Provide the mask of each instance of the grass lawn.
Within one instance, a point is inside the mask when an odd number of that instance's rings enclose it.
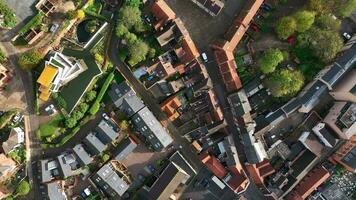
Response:
[[[60,129],[60,125],[62,121],[63,123],[64,117],[60,114],[59,114],[54,117],[48,122],[44,124],[42,124],[39,128],[37,132],[37,136],[38,138],[43,139],[47,137],[49,137],[55,134],[58,129]]]

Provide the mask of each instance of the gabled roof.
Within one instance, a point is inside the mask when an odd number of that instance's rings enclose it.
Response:
[[[62,174],[64,179],[73,175],[74,170],[78,169],[77,168],[77,165],[78,163],[75,158],[73,154],[70,154],[64,153],[60,155],[57,158]]]
[[[93,159],[85,149],[84,149],[82,144],[78,144],[73,147],[73,151],[78,158],[80,162],[82,165],[86,165],[90,164],[93,160]]]
[[[136,142],[134,141],[129,137],[120,142],[120,143],[115,151],[114,156],[115,154],[115,160],[117,160],[121,162],[134,150],[137,146]]]
[[[67,198],[65,194],[63,188],[62,190],[60,182],[50,182],[52,183],[47,183],[46,186],[48,198],[51,200],[67,200]]]
[[[106,147],[96,136],[95,134],[91,132],[84,138],[84,144],[89,147],[88,150],[93,151],[90,153],[94,154],[98,154],[104,151]]]
[[[115,83],[112,83],[109,91],[108,92],[109,95],[114,103],[116,107],[120,107],[122,104],[123,100],[125,97],[129,97],[135,95],[134,91],[131,88],[127,83],[126,81],[123,82],[119,84]]]
[[[201,155],[201,159],[204,165],[216,176],[221,179],[222,179],[226,176],[228,172],[220,162],[213,156],[208,154],[210,153],[206,152],[205,153]]]
[[[124,112],[127,116],[128,117],[130,117],[136,113],[140,110],[145,106],[140,98],[135,95],[133,95],[124,98],[121,107],[120,105],[120,110]]]
[[[111,142],[117,138],[119,134],[119,133],[114,130],[113,128],[107,121],[103,119],[103,121],[102,119],[98,125],[95,130],[99,133],[98,134],[97,136],[102,143],[106,145],[106,144]]]

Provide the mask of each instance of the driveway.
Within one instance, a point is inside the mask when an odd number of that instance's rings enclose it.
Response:
[[[39,0],[6,0],[10,8],[11,7],[13,9],[16,15],[18,22],[22,22],[28,18],[29,17],[35,14],[36,10],[35,5],[38,1]]]

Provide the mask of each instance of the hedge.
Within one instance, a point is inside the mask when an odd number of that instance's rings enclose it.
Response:
[[[18,35],[23,35],[31,29],[36,27],[40,25],[41,24],[44,17],[45,16],[43,12],[41,11],[39,11],[31,20],[20,29],[18,33],[20,34]]]
[[[106,79],[95,101],[91,107],[89,111],[91,115],[95,115],[98,111],[100,107],[100,103],[102,100],[106,92],[114,78],[115,77],[114,72],[111,72]]]

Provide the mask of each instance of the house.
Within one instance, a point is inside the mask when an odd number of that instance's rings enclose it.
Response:
[[[21,127],[16,127],[11,130],[9,135],[8,140],[2,143],[2,147],[5,154],[7,154],[19,146],[24,143],[25,139],[25,135],[24,132]]]
[[[250,115],[251,107],[249,103],[249,101],[245,92],[244,89],[241,90],[228,96],[228,101],[230,105],[232,112],[233,115],[236,121],[238,121],[238,119],[243,118],[244,120],[243,119],[244,122],[252,120]]]
[[[117,148],[114,152],[115,160],[117,160],[121,162],[137,147],[137,143],[129,137],[127,137],[127,138],[120,142]]]
[[[224,7],[224,2],[220,0],[192,0],[192,2],[199,6],[201,8],[206,12],[212,16],[214,17],[218,15]]]
[[[285,198],[287,200],[303,200],[305,199],[315,190],[322,184],[330,177],[330,173],[323,167],[316,167],[305,176],[298,184]]]
[[[315,135],[313,133],[307,132],[303,132],[301,136],[299,137],[298,141],[299,141],[308,149],[317,156],[320,157],[321,157],[322,153],[324,150],[324,145],[319,142],[319,138]]]
[[[153,23],[154,28],[157,30],[158,30],[168,22],[176,18],[176,16],[173,10],[168,6],[164,0],[155,0],[155,1],[151,6],[150,11],[155,18],[155,20]]]
[[[187,87],[191,87],[196,91],[202,88],[208,84],[209,84],[209,76],[205,66],[199,61],[198,60],[194,60],[184,67],[184,69],[180,70],[179,71],[179,72],[183,78],[184,84]]]
[[[171,157],[169,158],[170,162],[174,163],[180,167],[182,169],[192,178],[197,174],[197,172],[186,159],[179,151],[175,151],[177,152],[173,153]],[[189,182],[190,179],[189,178],[187,182]]]
[[[182,106],[181,102],[177,96],[172,96],[164,101],[164,102],[160,104],[161,108],[161,109],[167,116],[169,120],[173,121],[177,119],[181,115],[178,109]]]
[[[256,185],[261,186],[265,185],[264,184],[264,179],[274,173],[275,173],[275,169],[272,167],[267,159],[266,159],[261,162],[256,164],[250,164],[246,165],[246,167],[247,171],[252,179]]]
[[[135,95],[128,97],[124,98],[124,99],[120,107],[119,108],[121,111],[125,113],[128,118],[132,117],[132,116],[144,107],[146,107],[145,106],[141,99]]]
[[[354,135],[349,139],[351,140],[346,141],[346,143],[339,148],[329,159],[329,160],[335,164],[338,163],[345,167],[347,170],[353,173],[355,173],[356,171],[356,135]]]
[[[210,171],[217,177],[221,179],[223,179],[228,173],[228,172],[225,168],[219,161],[218,159],[211,155],[207,152],[201,155],[201,159],[203,163],[209,170]]]
[[[343,79],[338,83],[334,86],[333,90],[328,93],[336,100],[339,101],[346,101],[356,103],[356,69],[352,69],[349,73],[347,73]]]
[[[151,66],[147,69],[147,73],[150,75],[155,75],[159,77],[160,79],[164,79],[176,73],[176,71],[172,64],[172,61],[171,61],[169,56],[167,56],[167,52],[166,54],[161,55],[158,57],[158,61],[157,61]]]
[[[97,155],[101,153],[105,150],[106,146],[96,137],[95,133],[91,132],[84,138],[83,142],[91,155]]]
[[[113,83],[111,84],[110,89],[108,92],[109,95],[117,108],[118,108],[122,105],[124,98],[125,98],[136,95],[135,94],[135,93],[127,83],[126,81],[123,82],[119,84],[115,83]]]
[[[324,118],[323,122],[329,126],[340,138],[348,140],[349,139],[356,133],[356,105],[355,103],[345,102],[335,102],[332,108],[330,108],[329,112],[325,118]]]
[[[62,186],[62,181],[55,181],[57,182],[53,182],[45,184],[45,190],[46,194],[44,195],[45,197],[45,199],[54,200],[66,200],[68,199],[63,187]]]
[[[112,126],[106,120],[102,119],[99,123],[95,130],[96,130],[97,134],[97,138],[105,145],[112,142],[113,141],[118,137],[119,133],[120,132],[116,132]]]
[[[27,44],[31,45],[32,44],[40,38],[44,33],[45,32],[41,30],[41,27],[34,28],[32,28],[25,33],[24,32],[23,38],[27,43]]]
[[[66,56],[61,53],[57,52],[52,52],[48,55],[49,59],[45,61],[45,66],[42,72],[36,82],[40,85],[39,89],[40,93],[39,98],[44,101],[47,101],[52,92],[58,92],[60,88],[75,78],[85,70],[81,63],[77,62],[73,62],[69,60]]]
[[[151,187],[144,186],[143,190],[146,190],[149,196],[150,197],[146,199],[157,200],[163,200],[170,199],[171,195],[174,195],[175,190],[177,189],[179,185],[186,183],[186,182],[190,177],[182,168],[172,161],[163,171],[158,178],[153,184]]]
[[[61,175],[63,179],[65,179],[74,175],[79,174],[79,171],[75,171],[81,167],[75,158],[75,156],[71,153],[65,153],[67,152],[60,154],[57,158],[59,166],[60,175]]]
[[[219,72],[223,79],[223,81],[228,92],[235,92],[241,88],[241,81],[236,70],[237,66],[235,61],[233,51],[237,46],[247,30],[251,21],[263,2],[263,0],[257,0],[255,1],[247,1],[239,15],[235,19],[233,23],[225,34],[223,40],[219,40],[215,42],[212,46],[214,51],[215,58],[219,68]]]
[[[335,135],[333,131],[324,123],[318,123],[314,128],[313,126],[313,131],[319,138],[324,144],[324,145],[329,147],[331,148],[335,146],[338,141],[338,139],[336,139],[334,135]]]
[[[35,6],[38,11],[41,11],[47,16],[51,13],[56,9],[55,5],[57,2],[57,0],[40,0]]]
[[[79,163],[83,166],[90,164],[93,160],[93,159],[89,153],[85,150],[82,144],[78,144],[73,147],[73,151],[76,156],[78,159]]]
[[[224,117],[220,106],[218,102],[218,100],[213,90],[211,89],[207,89],[209,90],[203,90],[196,93],[194,97],[189,104],[189,106],[185,109],[189,109],[199,120],[202,126],[203,125],[212,125],[223,121]]]
[[[111,199],[120,199],[121,196],[127,191],[130,186],[131,183],[129,177],[119,168],[123,168],[117,162],[111,161],[99,169],[90,179],[105,195]]]
[[[15,172],[17,165],[15,161],[10,158],[6,157],[6,155],[2,153],[1,155],[0,153],[0,180],[4,180],[10,177]]]
[[[40,164],[41,177],[41,181],[42,183],[46,183],[51,181],[59,177],[60,176],[59,165],[58,161],[56,160],[50,160],[46,159],[44,160],[40,160],[39,164]]]
[[[147,140],[152,146],[156,151],[160,151],[161,149],[166,147],[170,144],[171,144],[173,140],[153,114],[147,107],[144,107],[134,115],[132,116],[131,121],[138,132],[147,139]]]

